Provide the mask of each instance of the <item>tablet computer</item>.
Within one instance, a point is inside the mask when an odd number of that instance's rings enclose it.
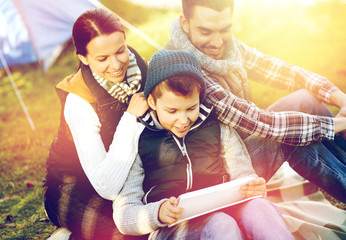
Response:
[[[244,197],[239,190],[241,186],[256,178],[252,176],[247,176],[240,178],[228,182],[216,185],[206,188],[186,193],[179,196],[179,202],[178,206],[184,209],[182,216],[182,218],[173,224],[169,225],[169,227],[173,226],[179,223],[202,215],[246,201],[257,198],[262,196],[257,196],[249,198],[244,198]]]

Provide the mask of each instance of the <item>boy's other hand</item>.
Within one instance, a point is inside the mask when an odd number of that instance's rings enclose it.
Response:
[[[173,197],[171,197],[163,203],[160,207],[159,212],[159,220],[163,223],[168,224],[172,224],[179,220],[181,218],[183,209],[178,207],[177,206],[179,202],[177,198]]]
[[[139,117],[143,115],[149,108],[149,106],[144,96],[144,93],[142,92],[138,93],[135,93],[131,98],[127,111],[128,112],[133,115],[137,117]]]
[[[265,196],[266,190],[266,183],[265,179],[256,175],[254,176],[257,178],[245,184],[240,187],[240,192],[247,198],[262,195],[260,196]]]

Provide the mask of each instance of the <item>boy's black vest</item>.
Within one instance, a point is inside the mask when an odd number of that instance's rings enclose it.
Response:
[[[184,141],[186,148],[186,155],[184,156],[171,132],[166,130],[154,130],[146,127],[142,133],[139,142],[139,152],[145,172],[145,178],[143,183],[143,187],[145,194],[143,201],[147,203],[156,201],[173,196],[177,197],[182,193],[207,187],[221,183],[226,180],[227,176],[220,154],[220,128],[218,122],[210,115],[201,125],[187,134],[184,139],[180,139],[180,144]]]
[[[66,97],[69,92],[61,89],[57,87],[56,90],[61,103],[61,112],[60,123],[57,135],[51,145],[49,156],[47,160],[47,169],[46,186],[57,186],[63,183],[66,178],[76,182],[89,188],[91,185],[84,172],[81,166],[72,136],[64,117],[64,110]],[[83,65],[81,71],[81,81],[84,81],[87,88],[86,92],[91,93],[96,101],[90,103],[96,112],[101,124],[100,134],[106,150],[107,152],[112,141],[115,130],[123,114],[127,110],[127,105],[115,99],[102,87],[101,87],[93,77],[88,66]],[[142,81],[141,92],[143,90],[146,78],[147,66],[143,59],[138,54],[135,50],[129,47],[131,52],[135,54],[137,62],[142,74]]]

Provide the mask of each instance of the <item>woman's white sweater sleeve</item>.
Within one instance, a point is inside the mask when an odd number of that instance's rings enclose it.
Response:
[[[65,119],[70,129],[82,167],[92,185],[99,195],[110,200],[114,200],[122,187],[126,179],[137,153],[139,136],[144,128],[144,126],[136,121],[136,117],[126,112],[123,115],[118,125],[108,152],[107,153],[101,138],[100,131],[101,125],[98,117],[92,106],[82,98],[74,94],[69,93],[66,100],[64,112]]]

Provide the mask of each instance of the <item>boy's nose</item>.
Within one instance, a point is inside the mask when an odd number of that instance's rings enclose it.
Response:
[[[183,125],[189,124],[188,123],[189,121],[187,115],[186,114],[182,114],[179,119],[179,123]]]

